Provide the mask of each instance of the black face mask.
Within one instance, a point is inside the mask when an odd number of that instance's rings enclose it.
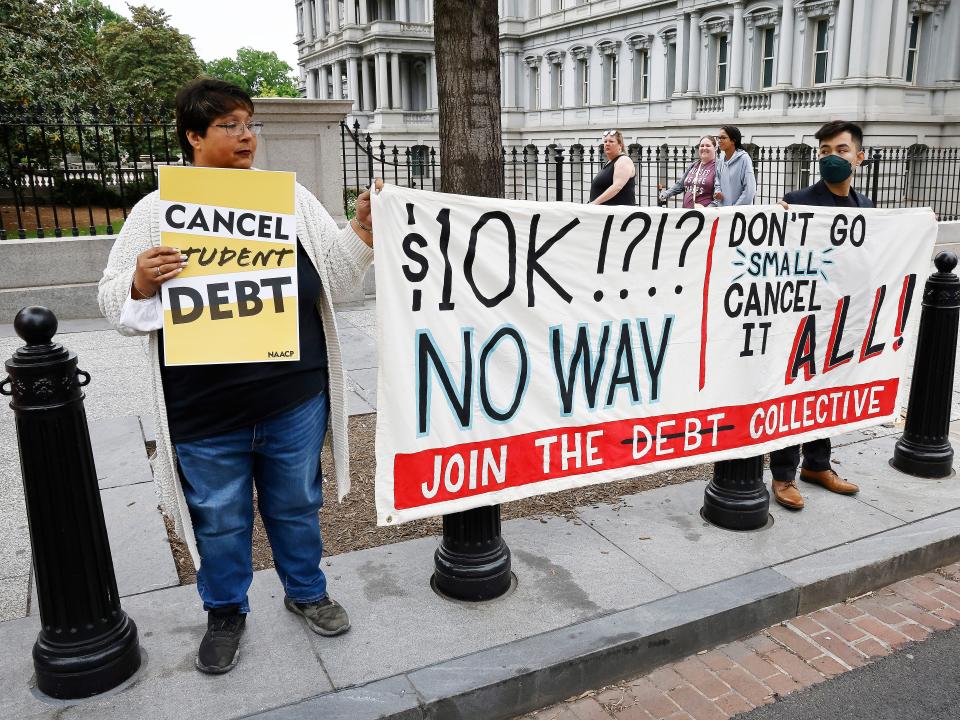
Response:
[[[835,184],[840,183],[849,178],[853,171],[852,164],[843,158],[836,155],[830,155],[825,157],[820,158],[819,163],[820,172],[821,176],[826,182]]]

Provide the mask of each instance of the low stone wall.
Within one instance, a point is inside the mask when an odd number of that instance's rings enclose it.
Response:
[[[938,235],[936,243],[935,254],[946,249],[960,255],[960,221],[939,222]]]
[[[51,309],[60,320],[92,319],[101,317],[97,300],[97,285],[101,277],[116,235],[62,239],[24,240],[9,240],[0,242],[0,324],[10,323],[21,308],[31,305],[42,305]],[[374,274],[371,266],[362,284],[353,294],[339,298],[343,302],[358,302],[375,293]]]
[[[116,236],[98,236],[65,239],[11,240],[0,242],[0,323],[11,323],[20,308],[30,305],[42,305],[51,308],[61,320],[95,318],[100,316],[97,300],[97,285]]]

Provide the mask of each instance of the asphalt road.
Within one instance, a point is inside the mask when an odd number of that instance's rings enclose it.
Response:
[[[951,630],[937,634],[922,642],[909,645],[894,654],[873,663],[789,696],[777,703],[735,716],[739,720],[960,720],[960,626]]]

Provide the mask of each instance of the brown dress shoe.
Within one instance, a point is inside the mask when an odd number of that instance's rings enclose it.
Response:
[[[819,471],[813,471],[801,468],[800,473],[800,478],[804,481],[817,484],[835,493],[849,495],[856,494],[859,490],[859,486],[841,479],[837,473],[833,470]]]
[[[776,501],[783,506],[792,510],[801,510],[804,506],[804,500],[799,492],[795,480],[785,481],[773,480],[772,485],[773,493]]]

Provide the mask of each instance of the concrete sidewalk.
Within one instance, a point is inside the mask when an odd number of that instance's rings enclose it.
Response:
[[[0,670],[0,718],[238,718],[261,714],[266,718],[506,718],[749,633],[776,622],[960,558],[960,487],[955,478],[921,481],[896,472],[887,464],[896,436],[894,428],[843,436],[834,455],[839,468],[863,486],[857,498],[841,497],[815,487],[804,487],[809,506],[800,514],[772,507],[773,526],[754,533],[732,533],[709,525],[698,516],[706,480],[631,495],[617,505],[581,508],[576,519],[524,519],[504,523],[503,534],[512,549],[517,586],[506,598],[475,605],[451,602],[435,595],[429,584],[436,539],[423,539],[325,558],[332,594],[350,610],[354,629],[338,639],[313,636],[282,605],[282,590],[273,570],[256,573],[240,666],[226,677],[202,676],[193,667],[194,654],[205,624],[194,586],[148,591],[123,598],[123,607],[138,624],[146,663],[132,682],[110,694],[79,703],[43,701],[33,689],[31,651],[38,629],[37,616],[0,623],[0,637],[8,660]],[[127,545],[113,548],[120,566],[139,550]],[[954,417],[960,415],[960,396],[954,398]]]
[[[339,639],[314,636],[282,606],[282,589],[272,569],[256,573],[251,593],[251,609],[239,667],[224,677],[202,676],[192,662],[206,623],[194,586],[171,586],[168,565],[143,562],[144,538],[112,543],[125,611],[137,622],[145,662],[140,672],[121,689],[84,702],[53,702],[35,693],[31,652],[40,618],[28,615],[30,562],[12,414],[4,402],[0,405],[0,611],[0,637],[7,659],[0,668],[0,717],[21,718],[306,718],[508,718],[734,638],[799,614],[960,558],[960,486],[955,477],[923,481],[895,472],[887,463],[899,430],[881,426],[836,438],[834,458],[840,472],[862,485],[855,499],[804,486],[808,508],[797,514],[772,505],[773,525],[754,533],[733,533],[711,526],[698,516],[707,479],[625,497],[617,504],[581,508],[574,519],[523,519],[503,523],[503,535],[512,550],[517,587],[500,600],[475,605],[442,600],[429,585],[437,539],[423,539],[325,558],[331,593],[350,610],[353,629]],[[92,323],[79,328],[65,322],[58,341],[79,354],[81,367],[93,375],[86,406],[97,443],[96,457],[102,492],[134,492],[147,485],[128,453],[110,452],[120,441],[138,444],[136,428],[122,417],[149,419],[149,387],[140,343]],[[338,308],[353,412],[372,412],[376,399],[375,321],[372,303]],[[21,342],[0,330],[0,352],[8,356]],[[104,503],[110,513],[132,513],[126,502]],[[951,418],[960,421],[960,392],[954,392]],[[126,574],[131,568],[148,574],[137,579]],[[112,479],[122,475],[139,480],[125,484]]]
[[[142,446],[143,437],[136,439],[131,429],[141,425],[146,440],[154,439],[149,363],[140,338],[120,336],[104,319],[61,321],[55,340],[78,355],[79,367],[91,374],[91,384],[86,389],[85,408],[96,450],[98,430],[104,434],[101,452],[108,452],[112,443],[116,451],[107,462],[119,461],[124,453],[139,459],[136,484],[151,481]],[[25,616],[28,612],[31,578],[31,555],[14,418],[7,399],[0,402],[0,622]],[[338,305],[337,314],[348,377],[347,407],[351,414],[364,414],[376,411],[376,343],[375,302]],[[120,537],[131,537],[132,527],[142,519],[138,513],[154,495],[150,484],[113,495],[137,493],[140,503],[129,517],[119,519]],[[7,359],[24,343],[15,333],[11,325],[0,325],[0,358]],[[97,468],[103,489],[103,479],[109,468],[98,453]],[[131,579],[136,587],[148,587],[152,580]],[[125,484],[133,484],[128,474]]]

